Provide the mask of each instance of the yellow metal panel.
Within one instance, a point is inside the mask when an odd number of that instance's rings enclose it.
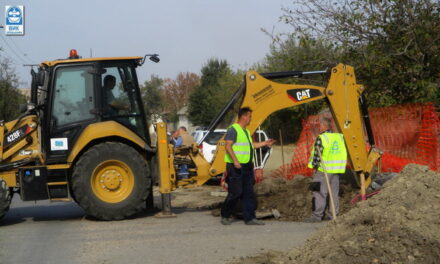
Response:
[[[214,176],[223,173],[226,169],[226,164],[224,160],[224,158],[225,154],[226,154],[224,137],[222,137],[222,139],[218,141],[216,151],[214,155],[213,160],[211,164],[210,171],[209,171],[211,176]]]
[[[169,146],[166,128],[166,124],[161,122],[156,125],[158,141],[157,142],[158,155],[160,180],[160,190],[159,188],[160,193],[165,194],[169,193],[175,189],[176,179],[176,175],[174,167],[173,148]]]
[[[245,77],[246,85],[245,97],[241,105],[243,107],[247,106],[253,110],[251,123],[247,127],[252,134],[260,126],[269,115],[279,110],[314,101],[324,98],[324,89],[325,88],[311,85],[303,85],[285,84],[274,82],[265,78],[254,71],[247,72]],[[297,91],[307,90],[309,89],[318,90],[321,94],[321,96],[310,97],[295,101],[287,95],[290,89],[294,93]]]
[[[0,172],[0,179],[1,177],[5,181],[9,188],[10,187],[17,187],[16,175],[17,171],[18,170],[14,170],[10,171]]]
[[[50,186],[66,185],[69,183],[66,181],[62,181],[64,182],[48,182],[47,185]]]
[[[124,126],[114,121],[107,121],[89,125],[81,134],[73,148],[67,160],[68,163],[73,162],[80,151],[88,144],[92,141],[97,139],[115,136],[123,138],[132,142],[136,144],[141,148],[145,148],[145,141],[133,132]]]
[[[27,136],[14,145],[10,147],[7,151],[3,150],[3,160],[9,159],[5,163],[13,162],[25,159],[39,159],[40,162],[44,162],[41,156],[40,147],[37,130],[38,122],[37,123],[38,118],[34,115],[29,115],[20,120],[14,120],[10,122],[6,123],[5,128],[11,131],[13,127],[18,128],[27,125],[31,127],[31,131]],[[26,150],[29,154],[23,155],[25,154],[20,153],[20,150]],[[27,138],[31,138],[31,143],[27,143]],[[16,122],[21,121],[18,123]]]
[[[67,202],[71,201],[71,199],[69,198],[50,198],[50,201],[54,201]]]
[[[20,120],[16,119],[11,121],[10,121],[6,123],[5,124],[5,129],[8,131],[10,131],[15,124]]]
[[[212,174],[209,170],[211,166],[206,160],[203,156],[200,151],[196,152],[198,153],[190,152],[190,157],[192,160],[196,165],[196,170],[197,176],[193,179],[196,180],[198,186],[202,185],[211,178]]]
[[[93,62],[100,61],[105,61],[124,60],[137,60],[144,59],[141,57],[135,56],[133,57],[111,57],[91,58],[71,59],[66,59],[51,61],[46,61],[41,63],[41,65],[45,65],[50,67],[54,66],[58,64],[71,63]]]
[[[343,133],[349,155],[354,168],[353,169],[357,171],[365,171],[367,162],[367,148],[363,128],[363,123],[360,111],[359,98],[363,90],[362,86],[357,84],[356,81],[353,67],[347,65],[339,64],[331,70],[331,76],[326,93],[330,103],[333,116],[340,131]]]
[[[22,140],[21,140],[17,143],[11,147],[6,151],[3,153],[3,157],[4,159],[8,159],[10,157],[14,154],[15,154],[25,146],[29,144],[28,143],[24,137]]]
[[[48,165],[46,166],[48,170],[63,169],[69,169],[71,166],[70,162],[69,164],[60,164]]]

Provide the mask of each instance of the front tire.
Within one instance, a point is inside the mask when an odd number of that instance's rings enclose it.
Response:
[[[79,205],[85,210],[86,214],[101,220],[120,220],[131,216],[145,209],[146,205],[146,201],[151,192],[151,178],[146,160],[142,156],[141,154],[131,147],[122,143],[116,142],[105,142],[93,146],[82,155],[74,167],[72,178],[72,191]]]

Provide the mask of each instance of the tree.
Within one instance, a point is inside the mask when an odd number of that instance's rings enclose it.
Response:
[[[306,71],[321,70],[335,63],[339,58],[339,54],[333,43],[320,38],[315,38],[309,35],[305,34],[300,35],[292,33],[293,34],[285,35],[284,41],[279,41],[272,44],[270,48],[270,53],[267,55],[263,64],[264,70],[271,71],[276,71],[299,70]],[[313,76],[311,80],[322,81],[322,78],[314,79]]]
[[[189,72],[182,73],[182,72],[177,75],[176,80],[170,79],[166,79],[163,86],[164,92],[164,100],[166,104],[166,108],[171,115],[171,119],[175,119],[178,111],[184,106],[188,105],[188,101],[191,93],[196,86],[200,84],[200,78],[197,74]]]
[[[145,81],[141,88],[141,94],[143,101],[146,116],[148,120],[151,120],[151,116],[155,114],[161,114],[164,109],[163,102],[162,87],[164,81],[156,75],[151,75],[150,80]]]
[[[238,87],[242,80],[243,73],[240,71],[233,72],[226,60],[220,60],[216,58],[211,58],[201,69],[202,76],[201,77],[200,85],[196,86],[190,96],[189,101],[189,116],[192,123],[202,126],[208,126],[217,115],[233,93]]]
[[[341,52],[340,60],[355,67],[359,81],[367,87],[367,97],[372,105],[382,105],[420,101],[433,101],[440,104],[440,75],[440,4],[438,0],[395,0],[375,1],[367,0],[351,1],[297,0],[293,2],[294,8],[285,8],[282,20],[293,27],[296,32],[324,39],[335,44]]]
[[[19,105],[26,102],[25,97],[19,92],[18,88],[19,82],[15,70],[11,67],[11,63],[9,60],[0,58],[0,120],[10,121],[16,118],[19,114]]]

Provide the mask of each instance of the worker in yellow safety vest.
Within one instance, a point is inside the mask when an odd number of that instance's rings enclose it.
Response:
[[[333,219],[330,212],[327,216],[324,216],[328,193],[328,189],[325,180],[324,171],[328,176],[335,206],[335,210],[336,216],[339,212],[339,201],[338,197],[339,189],[339,174],[345,173],[347,161],[347,152],[343,135],[340,133],[334,133],[332,119],[330,113],[324,113],[320,119],[320,131],[323,131],[317,138],[313,147],[308,165],[308,167],[314,169],[313,179],[310,188],[313,194],[312,205],[313,211],[311,216],[304,221],[307,222],[319,222],[324,219],[329,220]],[[331,213],[331,207],[329,205],[329,209]]]
[[[225,137],[225,144],[226,152],[225,157],[227,178],[225,179],[228,186],[228,194],[223,204],[221,211],[221,223],[224,225],[229,225],[232,223],[231,216],[238,200],[241,200],[242,204],[244,222],[248,225],[264,225],[264,222],[257,220],[255,215],[256,205],[255,197],[253,187],[255,182],[253,166],[253,149],[267,146],[271,147],[275,140],[271,139],[261,142],[253,142],[250,132],[246,128],[251,121],[252,111],[249,107],[242,107],[238,113],[238,121],[227,130]]]

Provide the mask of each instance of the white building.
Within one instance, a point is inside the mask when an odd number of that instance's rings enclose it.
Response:
[[[187,106],[183,106],[177,113],[178,117],[178,120],[175,127],[176,129],[182,126],[186,127],[188,131],[190,134],[195,131],[196,127],[189,121],[188,114],[188,108]]]

